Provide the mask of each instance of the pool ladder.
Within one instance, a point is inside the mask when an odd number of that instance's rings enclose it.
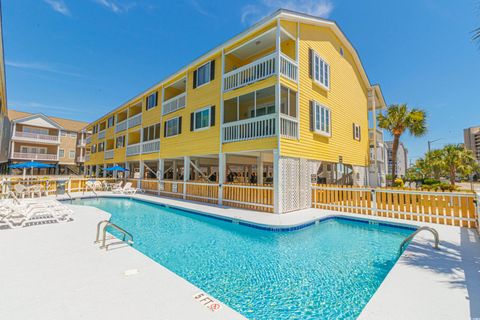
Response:
[[[113,223],[108,220],[102,220],[104,221],[100,221],[97,225],[96,239],[94,243],[95,244],[100,243],[101,241],[102,245],[101,244],[100,249],[106,248],[104,249],[108,251],[108,247],[112,245],[123,243],[125,243],[129,245],[133,245],[134,241],[133,240],[133,236],[127,231],[117,225]],[[107,238],[106,237],[106,230],[109,226],[115,229],[121,233],[123,234],[123,239],[120,241],[118,241],[107,244],[106,243]],[[129,238],[127,241],[127,237]],[[102,236],[102,238],[99,237]]]
[[[409,236],[403,240],[399,248],[400,255],[402,253],[409,241],[410,241],[420,232],[425,230],[430,232],[433,234],[435,242],[434,248],[438,250],[439,250],[439,235],[437,231],[433,228],[425,226],[419,228]]]

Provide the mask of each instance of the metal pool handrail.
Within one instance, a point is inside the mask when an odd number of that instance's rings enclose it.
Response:
[[[409,236],[403,240],[399,248],[399,252],[401,253],[405,249],[405,245],[411,240],[420,232],[424,230],[426,231],[430,231],[433,234],[435,242],[434,248],[438,250],[439,250],[439,235],[437,231],[433,228],[425,226],[419,228]]]
[[[97,228],[95,244],[100,242],[101,240],[102,244],[100,247],[100,249],[106,248],[104,249],[108,250],[109,245],[112,245],[120,243],[128,243],[126,244],[131,245],[134,243],[132,234],[117,225],[113,223],[108,220],[102,220],[104,221],[100,221],[97,225]],[[106,244],[106,230],[108,226],[112,227],[123,234],[123,238],[122,241],[114,242],[107,245]],[[100,241],[100,233],[101,227],[103,225],[102,234],[102,238]],[[127,237],[131,238],[128,240],[126,240],[126,236]]]

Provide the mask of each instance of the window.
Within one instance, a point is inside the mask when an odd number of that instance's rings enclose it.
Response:
[[[44,128],[29,127],[25,126],[23,128],[23,132],[39,134],[43,134],[47,135],[49,134],[49,130]]]
[[[66,137],[67,136],[67,132],[62,130],[60,133],[60,134],[62,137]]]
[[[104,150],[105,144],[106,143],[102,142],[98,144],[98,152],[103,152]]]
[[[64,149],[59,149],[59,157],[62,158],[64,157]]]
[[[216,61],[212,60],[199,67],[198,69],[194,71],[193,79],[193,88],[195,88],[205,84],[209,82],[214,79],[214,70],[215,62]]]
[[[71,132],[70,134],[69,132],[69,136],[72,138],[77,138],[77,134],[75,132]]]
[[[160,138],[160,123],[147,127],[143,128],[143,141],[148,141],[155,140]]]
[[[109,128],[113,126],[115,122],[115,116],[112,116],[108,118],[107,123],[107,127]]]
[[[69,157],[70,159],[74,159],[75,157],[75,150],[70,150],[69,153]]]
[[[344,57],[344,50],[342,46],[341,48],[340,46],[339,51],[342,57],[343,55]]]
[[[310,48],[311,70],[310,69],[311,76],[316,82],[327,89],[329,89],[330,85],[330,67],[328,63],[314,51]]]
[[[176,117],[165,122],[164,132],[164,136],[167,137],[169,137],[177,135],[181,133],[181,118],[183,117]]]
[[[22,153],[26,153],[41,154],[45,154],[47,153],[47,149],[42,147],[35,147],[21,146],[21,149],[20,149]]]
[[[317,133],[327,136],[331,136],[331,118],[330,109],[316,102],[311,101],[311,130]]]
[[[274,86],[263,89],[224,101],[224,123],[262,116],[275,113],[275,88]]]
[[[196,111],[192,113],[191,112],[191,117],[190,130],[192,131],[199,130],[205,128],[207,128],[214,125],[214,120],[215,106],[211,106],[213,107],[207,107]]]
[[[125,136],[120,136],[116,138],[116,148],[123,148],[125,145]]]
[[[361,129],[360,125],[353,123],[353,138],[356,140],[360,141],[361,139]]]
[[[96,134],[98,130],[98,129],[97,125],[95,125],[92,130],[92,134]]]
[[[154,92],[147,97],[146,102],[146,110],[149,110],[157,106],[158,93],[156,92]]]
[[[282,86],[281,89],[281,113],[292,117],[296,118],[297,110],[297,93],[294,91],[288,88]]]
[[[91,148],[91,153],[93,153],[91,154],[96,153],[97,148],[96,144],[93,144]]]

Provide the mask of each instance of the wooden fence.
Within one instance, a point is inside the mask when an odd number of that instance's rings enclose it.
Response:
[[[477,226],[477,210],[476,206],[477,198],[476,194],[465,192],[433,192],[399,189],[374,189],[359,187],[328,185],[312,185],[312,207],[317,208],[369,215],[407,220],[473,228]]]

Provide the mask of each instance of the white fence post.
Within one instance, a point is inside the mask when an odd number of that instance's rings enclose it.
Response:
[[[372,213],[376,216],[378,215],[377,208],[376,189],[375,191],[375,189],[371,189],[372,197]]]

